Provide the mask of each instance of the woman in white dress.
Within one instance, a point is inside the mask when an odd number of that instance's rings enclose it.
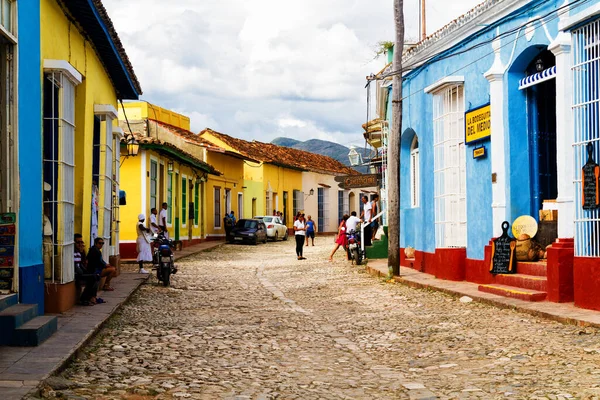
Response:
[[[147,235],[150,233],[150,229],[145,227],[144,223],[145,219],[145,214],[139,214],[138,218],[138,222],[136,228],[137,236],[136,245],[138,254],[137,259],[139,266],[139,273],[148,275],[149,271],[145,270],[143,266],[143,262],[152,262],[152,251],[150,243],[150,240]]]

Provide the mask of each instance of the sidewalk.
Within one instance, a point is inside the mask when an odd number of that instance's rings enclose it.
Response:
[[[102,292],[101,297],[108,303],[92,306],[76,306],[67,312],[58,315],[58,331],[38,347],[8,347],[0,346],[0,399],[5,400],[15,400],[20,399],[37,388],[41,382],[61,370],[75,357],[78,350],[89,342],[105,323],[149,277],[133,272],[123,272],[111,282],[116,290],[112,292]],[[188,247],[176,252],[175,260],[221,245],[221,241],[211,241]]]
[[[502,308],[514,309],[531,315],[546,318],[571,325],[600,327],[600,312],[578,308],[572,303],[557,303],[545,301],[541,302],[532,302],[485,293],[478,290],[479,284],[464,281],[458,282],[437,279],[432,275],[424,273],[405,267],[400,267],[400,277],[394,277],[395,281],[412,287],[440,291],[455,296],[469,296],[475,301],[492,305]],[[381,277],[388,277],[387,259],[375,259],[368,261],[366,269],[370,274]]]

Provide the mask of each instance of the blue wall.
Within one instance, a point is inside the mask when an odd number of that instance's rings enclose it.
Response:
[[[19,233],[20,301],[26,303],[38,303],[38,310],[43,314],[44,296],[44,278],[42,254],[42,169],[41,126],[42,122],[41,85],[40,12],[40,0],[18,0],[18,51],[19,59],[18,82],[18,125],[18,150],[20,178]]]
[[[518,28],[532,19],[549,13],[562,4],[561,0],[543,3],[535,1],[501,20],[488,26],[452,48],[436,56],[426,64],[407,73],[403,81],[403,103],[401,151],[401,248],[410,245],[421,251],[435,252],[434,204],[433,95],[424,93],[425,88],[448,76],[464,76],[465,112],[490,102],[489,83],[483,75],[492,67],[494,56],[491,41],[500,32],[516,31],[501,39],[501,61],[509,69],[504,78],[505,98],[504,104],[505,152],[509,174],[507,180],[507,208],[511,221],[520,215],[531,213],[531,196],[529,172],[529,151],[527,106],[525,93],[518,90],[518,81],[525,76],[525,69],[532,59],[556,37],[558,19],[550,20],[546,25],[550,38],[543,27],[538,26],[529,41]],[[472,152],[475,145],[467,145],[466,152],[467,230],[467,257],[473,259],[483,259],[485,246],[492,237],[492,205],[491,158],[473,159]],[[419,208],[410,208],[409,177],[409,161],[410,146],[414,134],[418,135],[419,143],[421,197]],[[483,46],[452,57],[441,59],[439,57],[457,53],[479,43]],[[488,140],[483,142],[489,155],[495,152]]]

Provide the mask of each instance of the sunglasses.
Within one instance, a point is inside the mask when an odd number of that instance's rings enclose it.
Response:
[[[97,243],[101,245],[102,245],[105,243],[102,241],[100,242]]]

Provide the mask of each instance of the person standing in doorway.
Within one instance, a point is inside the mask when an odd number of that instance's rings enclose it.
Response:
[[[371,227],[372,231],[372,239],[374,242],[376,234],[379,227],[379,222],[378,218],[375,218],[379,212],[378,206],[379,196],[378,194],[374,194],[371,203],[371,214],[373,218],[372,219]]]
[[[138,222],[136,226],[137,237],[136,242],[138,255],[137,257],[137,261],[139,265],[139,274],[148,274],[149,272],[145,270],[143,266],[144,262],[153,262],[152,251],[150,244],[150,240],[146,234],[151,232],[151,229],[145,227],[145,214],[138,214]]]
[[[306,226],[304,218],[304,214],[298,214],[296,221],[294,223],[294,230],[296,242],[296,252],[298,260],[302,260],[307,259],[303,255],[303,250],[306,232]]]
[[[158,212],[156,208],[152,208],[151,210],[150,225],[150,231],[151,231],[153,235],[158,233],[160,232],[160,228],[157,220],[157,216]]]
[[[314,246],[314,240],[316,229],[316,225],[314,221],[312,219],[310,215],[308,215],[306,223],[306,246],[310,245],[309,244],[309,238],[311,238],[312,242],[312,246]]]
[[[372,235],[371,226],[370,226],[372,218],[372,207],[367,196],[363,196],[362,199],[363,206],[363,210],[361,214],[361,218],[364,224],[364,236],[362,239],[365,246],[371,246]]]
[[[228,214],[226,213],[223,219],[223,221],[226,237],[226,241],[229,242],[233,241],[231,234],[232,229],[235,225],[234,219],[232,217],[233,211]]]
[[[167,227],[167,215],[168,203],[164,202],[163,204],[162,202],[162,207],[161,211],[159,215],[159,226],[164,234],[164,236],[167,240],[169,237]]]

